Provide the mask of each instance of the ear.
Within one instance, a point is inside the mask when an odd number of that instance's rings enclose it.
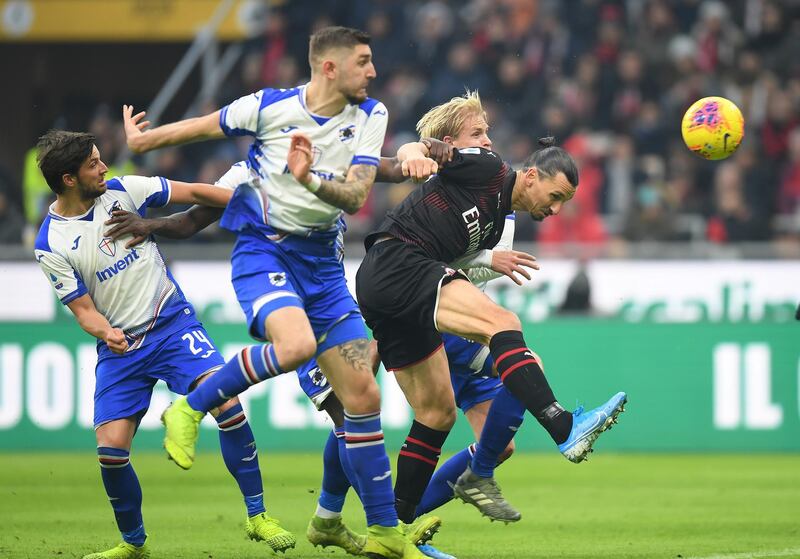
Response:
[[[442,141],[446,143],[451,145],[453,144],[453,140],[452,136],[447,135],[442,138]]]
[[[322,61],[321,68],[322,74],[327,78],[332,80],[336,78],[337,70],[337,65],[335,61],[328,59]]]
[[[526,170],[525,174],[526,182],[532,185],[538,178],[538,169],[535,167],[531,167]]]
[[[69,173],[64,173],[61,178],[64,185],[70,188],[74,188],[77,183],[77,176]]]

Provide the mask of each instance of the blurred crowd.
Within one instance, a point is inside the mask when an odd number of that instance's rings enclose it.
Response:
[[[378,75],[369,93],[386,104],[391,116],[383,154],[392,154],[400,144],[415,139],[415,123],[427,109],[469,89],[479,91],[488,115],[494,148],[512,165],[519,165],[536,147],[536,138],[551,135],[576,158],[580,172],[578,193],[558,218],[540,224],[518,219],[517,239],[545,244],[582,243],[601,245],[656,241],[708,241],[719,244],[766,241],[792,245],[800,244],[800,5],[794,0],[570,0],[436,0],[420,1],[360,0],[293,0],[267,7],[262,32],[249,42],[235,73],[200,112],[210,112],[240,96],[263,87],[292,87],[308,80],[307,43],[309,32],[334,23],[368,30]],[[156,175],[182,180],[213,182],[247,153],[247,139],[192,145],[125,162],[124,140],[116,108],[100,107],[87,128],[98,136],[105,161],[117,165],[111,172]],[[681,140],[680,121],[691,102],[708,95],[726,96],[740,106],[746,121],[746,137],[737,153],[725,162],[707,162],[688,151]],[[0,187],[0,242],[19,242],[24,225],[35,231],[49,204],[49,191],[36,170],[33,149],[24,163],[24,216],[9,206]],[[362,212],[348,219],[350,241],[362,236],[415,186],[411,184],[377,185]],[[214,230],[198,237],[198,241],[220,238]]]

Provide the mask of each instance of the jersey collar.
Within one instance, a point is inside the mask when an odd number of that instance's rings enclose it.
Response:
[[[48,215],[52,218],[57,221],[93,221],[93,213],[96,206],[96,199],[95,203],[90,207],[88,211],[81,215],[77,216],[72,216],[68,217],[62,216],[58,214],[54,211],[54,207],[55,203],[51,204],[48,211]]]

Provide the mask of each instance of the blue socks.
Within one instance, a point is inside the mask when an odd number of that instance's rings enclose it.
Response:
[[[428,513],[450,501],[453,497],[452,485],[469,465],[474,473],[483,477],[492,477],[501,455],[515,435],[522,422],[526,409],[504,386],[496,395],[490,409],[479,441],[451,457],[435,472],[416,511],[417,516]]]
[[[474,443],[450,458],[436,470],[423,494],[422,498],[416,510],[417,517],[432,511],[453,499],[453,485],[461,474],[465,471],[471,460],[475,449]]]
[[[106,492],[114,512],[119,529],[125,542],[139,547],[143,545],[146,539],[141,511],[142,499],[141,485],[129,460],[129,450],[109,447],[98,447],[97,452],[101,470],[101,475]]]
[[[516,433],[522,422],[526,409],[524,405],[503,386],[496,395],[492,403],[472,460],[471,467],[473,473],[482,477],[492,477],[501,455]]]
[[[255,441],[252,431],[240,403],[219,414],[216,418],[219,429],[219,436],[221,453],[228,469],[237,482],[243,496],[249,517],[265,512],[263,500],[263,488]]]
[[[397,514],[395,509],[394,494],[392,487],[391,468],[385,447],[379,412],[360,415],[349,414],[345,409],[345,419],[344,423],[346,451],[346,459],[353,471],[352,483],[360,495],[366,516],[368,526],[376,525],[392,527],[397,525]]]
[[[246,346],[233,358],[201,384],[187,396],[188,403],[194,410],[207,412],[246,390],[249,386],[286,372],[279,366],[273,344]]]
[[[344,432],[342,428],[339,432],[331,431],[325,445],[323,456],[323,473],[322,488],[318,502],[319,506],[332,513],[341,513],[344,504],[347,492],[351,485],[345,472],[339,456],[339,437],[344,440]]]
[[[355,492],[360,496],[359,489],[357,483],[356,475],[349,461],[346,445],[344,426],[340,427],[336,427],[335,432],[337,439],[340,464],[344,471],[347,478]]]

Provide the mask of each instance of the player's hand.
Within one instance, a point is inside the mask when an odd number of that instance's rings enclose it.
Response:
[[[150,121],[142,120],[145,115],[145,110],[133,115],[133,105],[123,105],[123,123],[126,136],[126,141],[129,149],[135,153],[141,153],[144,151],[141,147],[140,143],[145,129],[150,125]]]
[[[122,354],[128,349],[128,343],[122,330],[118,328],[112,328],[107,333],[104,340],[111,351],[118,354]]]
[[[311,175],[310,171],[312,162],[312,143],[309,137],[302,133],[297,132],[291,136],[291,142],[287,158],[287,164],[288,168],[296,180],[304,186],[309,184],[311,180]]]
[[[540,269],[535,257],[527,253],[513,250],[493,250],[491,267],[494,271],[502,274],[510,278],[518,285],[522,285],[522,281],[514,274],[518,274],[529,280],[532,278],[527,268],[538,270]]]
[[[114,240],[118,240],[121,236],[132,235],[132,239],[126,243],[125,248],[128,249],[145,241],[152,232],[152,224],[147,220],[143,218],[136,213],[122,210],[113,210],[110,219],[106,220],[104,225],[115,225],[103,234],[110,237]]]
[[[427,157],[422,157],[418,158],[410,158],[403,161],[401,165],[403,176],[411,178],[414,182],[422,182],[426,180],[432,175],[438,172],[438,165],[434,160]]]
[[[435,161],[438,165],[440,167],[451,161],[454,153],[454,146],[452,145],[434,138],[424,138],[419,141],[422,143],[428,148],[429,152],[428,156]]]

